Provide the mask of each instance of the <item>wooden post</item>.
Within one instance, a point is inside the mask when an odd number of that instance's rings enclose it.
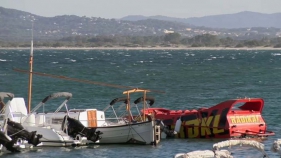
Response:
[[[146,102],[146,90],[144,91],[143,102],[143,121],[145,121],[146,117],[145,116]]]
[[[131,122],[131,118],[130,105],[130,99],[129,90],[127,93],[127,105],[126,110],[127,108],[128,113],[129,125]]]
[[[31,47],[30,54],[29,69],[29,81],[28,96],[28,111],[27,111],[29,114],[31,106],[32,88],[32,73],[33,69],[32,71],[33,67],[33,20],[32,22],[32,32]]]

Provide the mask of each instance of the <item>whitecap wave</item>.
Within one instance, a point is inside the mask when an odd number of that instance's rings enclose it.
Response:
[[[281,53],[272,53],[272,56],[280,56],[281,54]]]
[[[192,54],[186,53],[184,54],[187,56],[195,56],[195,54],[191,53]]]

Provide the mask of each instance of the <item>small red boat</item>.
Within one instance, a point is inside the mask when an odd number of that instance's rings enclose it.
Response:
[[[225,101],[209,108],[201,108],[197,110],[171,110],[163,108],[148,108],[143,111],[146,116],[154,116],[154,118],[160,120],[167,126],[169,130],[176,131],[175,137],[182,138],[233,138],[256,137],[264,137],[274,135],[274,133],[270,131],[267,131],[267,127],[265,121],[261,115],[264,104],[263,99],[259,98],[246,98],[242,99],[234,99]]]

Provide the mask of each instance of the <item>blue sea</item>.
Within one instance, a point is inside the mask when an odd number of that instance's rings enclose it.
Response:
[[[73,97],[68,103],[69,108],[96,108],[101,110],[109,104],[112,99],[123,96],[122,92],[126,90],[121,87],[132,87],[143,88],[166,92],[162,93],[151,92],[147,95],[156,97],[154,107],[161,107],[178,110],[189,109],[196,109],[202,107],[209,107],[229,99],[249,97],[264,99],[265,105],[262,114],[267,124],[269,130],[274,131],[277,135],[269,137],[263,141],[267,152],[270,157],[279,157],[276,153],[270,151],[273,141],[281,137],[281,119],[280,115],[281,105],[281,50],[265,50],[40,50],[34,49],[33,71],[84,80],[95,81],[96,84],[91,84],[71,81],[48,77],[33,75],[32,98],[32,107],[36,106],[39,102],[51,93],[64,91],[73,93]],[[73,148],[42,148],[15,154],[3,154],[2,157],[18,157],[22,158],[45,157],[90,158],[133,157],[140,158],[159,157],[170,158],[179,153],[184,153],[196,150],[207,150],[212,149],[212,145],[222,140],[214,139],[210,140],[202,139],[167,139],[161,141],[158,146],[126,145],[104,145]],[[29,70],[29,58],[30,50],[0,50],[0,91],[14,93],[16,97],[24,97],[27,105],[28,89],[28,74],[13,71],[14,68]],[[250,147],[239,146],[226,149],[232,152],[234,157],[258,157],[262,154]],[[63,100],[55,101],[45,105],[46,111],[54,111]],[[120,85],[118,89],[109,85]],[[106,87],[100,84],[106,82]]]

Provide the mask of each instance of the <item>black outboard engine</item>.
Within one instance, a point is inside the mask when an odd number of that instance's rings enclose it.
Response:
[[[39,139],[42,138],[42,135],[38,134],[36,134],[36,131],[29,132],[26,130],[24,128],[21,124],[10,120],[9,118],[7,121],[7,131],[9,136],[14,140],[23,139],[23,140],[27,140],[29,144],[36,146],[41,143]]]
[[[165,124],[164,126],[164,124],[161,120],[157,119],[155,120],[155,124],[160,126],[160,128],[161,132],[165,133],[167,136],[165,137],[169,138],[173,138],[174,136],[174,131],[169,129]]]
[[[99,136],[103,133],[99,131],[96,131],[96,128],[89,128],[84,126],[80,121],[70,117],[66,115],[63,120],[61,128],[63,131],[73,138],[76,138],[77,135],[79,135],[87,137],[87,140],[91,140],[91,141],[95,142],[101,139],[101,136]]]
[[[5,134],[3,133],[5,132],[0,131],[0,144],[2,144],[5,148],[6,146],[6,149],[12,152],[20,152],[20,150],[18,148],[14,147],[14,145],[16,142],[17,141],[13,140],[10,138]]]

